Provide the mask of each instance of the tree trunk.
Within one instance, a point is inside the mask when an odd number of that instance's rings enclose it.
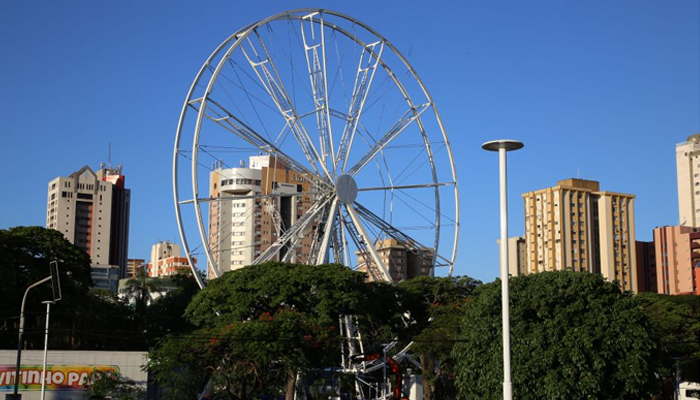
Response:
[[[422,372],[423,384],[423,400],[434,400],[435,382],[435,359],[421,354],[420,359]]]
[[[285,400],[294,400],[295,389],[296,379],[296,372],[290,368],[287,372],[288,377],[287,382],[285,393]]]

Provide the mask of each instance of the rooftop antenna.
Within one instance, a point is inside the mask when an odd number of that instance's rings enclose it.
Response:
[[[580,167],[577,167],[577,179],[580,179]]]
[[[112,145],[111,144],[111,140],[109,143],[108,163],[108,164],[111,168],[111,149]]]

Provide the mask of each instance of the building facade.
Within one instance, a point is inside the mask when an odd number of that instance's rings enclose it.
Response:
[[[698,284],[700,277],[700,228],[696,228],[684,226],[666,226],[654,228],[654,240],[656,259],[656,267],[657,289],[658,293],[669,294],[695,294],[700,295]]]
[[[146,265],[145,260],[143,259],[127,259],[127,267],[126,278],[130,278],[135,277],[138,270],[141,269],[145,269]]]
[[[207,276],[211,279],[216,277],[215,266],[222,273],[249,265],[273,243],[312,206],[312,198],[307,194],[310,184],[300,173],[269,155],[250,156],[248,168],[242,161],[239,168],[224,168],[220,165],[210,173],[209,197],[216,200],[210,202],[208,220],[210,253],[212,258],[207,264]],[[298,241],[282,249],[274,260],[280,260],[292,251],[288,261],[308,263],[312,238],[310,234],[306,234]]]
[[[527,270],[527,251],[526,241],[524,236],[513,237],[508,238],[508,267],[509,275],[516,276],[526,274]],[[499,240],[499,247],[500,245],[500,238]],[[500,251],[499,256],[500,258]]]
[[[152,245],[150,262],[147,266],[147,273],[149,277],[164,277],[176,275],[185,267],[190,272],[189,260],[181,255],[181,249],[179,245],[169,242],[160,242]],[[196,265],[196,258],[193,258],[193,261]]]
[[[60,232],[73,244],[83,249],[89,254],[92,264],[104,270],[107,265],[118,268],[117,279],[126,277],[127,269],[130,199],[130,190],[125,187],[125,178],[120,168],[107,168],[103,166],[96,172],[86,166],[67,177],[57,177],[48,184],[46,227]],[[112,276],[111,272],[106,276]]]
[[[380,259],[385,266],[388,267],[392,280],[396,282],[414,278],[420,276],[432,276],[433,272],[432,263],[433,251],[429,249],[421,249],[421,251],[412,250],[403,243],[395,239],[391,238],[380,241],[375,244],[375,248]],[[356,255],[358,259],[358,271],[368,273],[367,280],[372,281],[378,280],[377,274],[369,271],[366,256],[371,256],[365,253],[357,252]]]
[[[686,141],[676,145],[677,180],[678,184],[679,222],[680,226],[698,227],[700,222],[700,134],[689,136]]]
[[[638,292],[658,292],[657,279],[656,254],[654,241],[650,242],[636,241],[637,278]]]
[[[599,182],[573,178],[557,182],[556,186],[523,194],[525,209],[526,274],[545,271],[572,270],[599,273],[611,281],[616,280],[624,290],[637,291],[634,213],[634,195],[603,191],[600,191]]]

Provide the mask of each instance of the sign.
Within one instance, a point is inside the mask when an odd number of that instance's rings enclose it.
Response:
[[[120,369],[115,365],[47,365],[46,370],[46,390],[84,390],[91,372],[95,370],[119,373]],[[19,390],[24,391],[41,391],[41,385],[42,365],[23,365],[20,371],[20,377]],[[14,391],[14,386],[16,370],[16,366],[10,365],[0,365],[0,392],[10,392]]]

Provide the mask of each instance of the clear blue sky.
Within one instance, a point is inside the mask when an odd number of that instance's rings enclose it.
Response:
[[[172,203],[171,158],[175,130],[182,102],[194,76],[210,52],[229,35],[245,25],[286,9],[320,7],[344,12],[368,24],[389,39],[410,61],[436,101],[457,159],[462,211],[461,243],[455,272],[491,282],[498,274],[498,214],[497,157],[480,149],[481,143],[496,138],[514,138],[525,142],[526,148],[510,155],[510,231],[512,235],[524,233],[521,193],[554,185],[558,180],[576,176],[598,180],[604,190],[636,194],[637,238],[650,241],[653,227],[678,223],[674,146],[700,130],[700,4],[697,0],[481,1],[327,1],[69,1],[1,0],[0,6],[0,228],[45,224],[46,183],[57,176],[65,176],[85,165],[95,168],[108,159],[108,145],[112,143],[112,164],[123,164],[128,186],[132,189],[130,258],[148,258],[151,244],[162,239],[179,241]]]

